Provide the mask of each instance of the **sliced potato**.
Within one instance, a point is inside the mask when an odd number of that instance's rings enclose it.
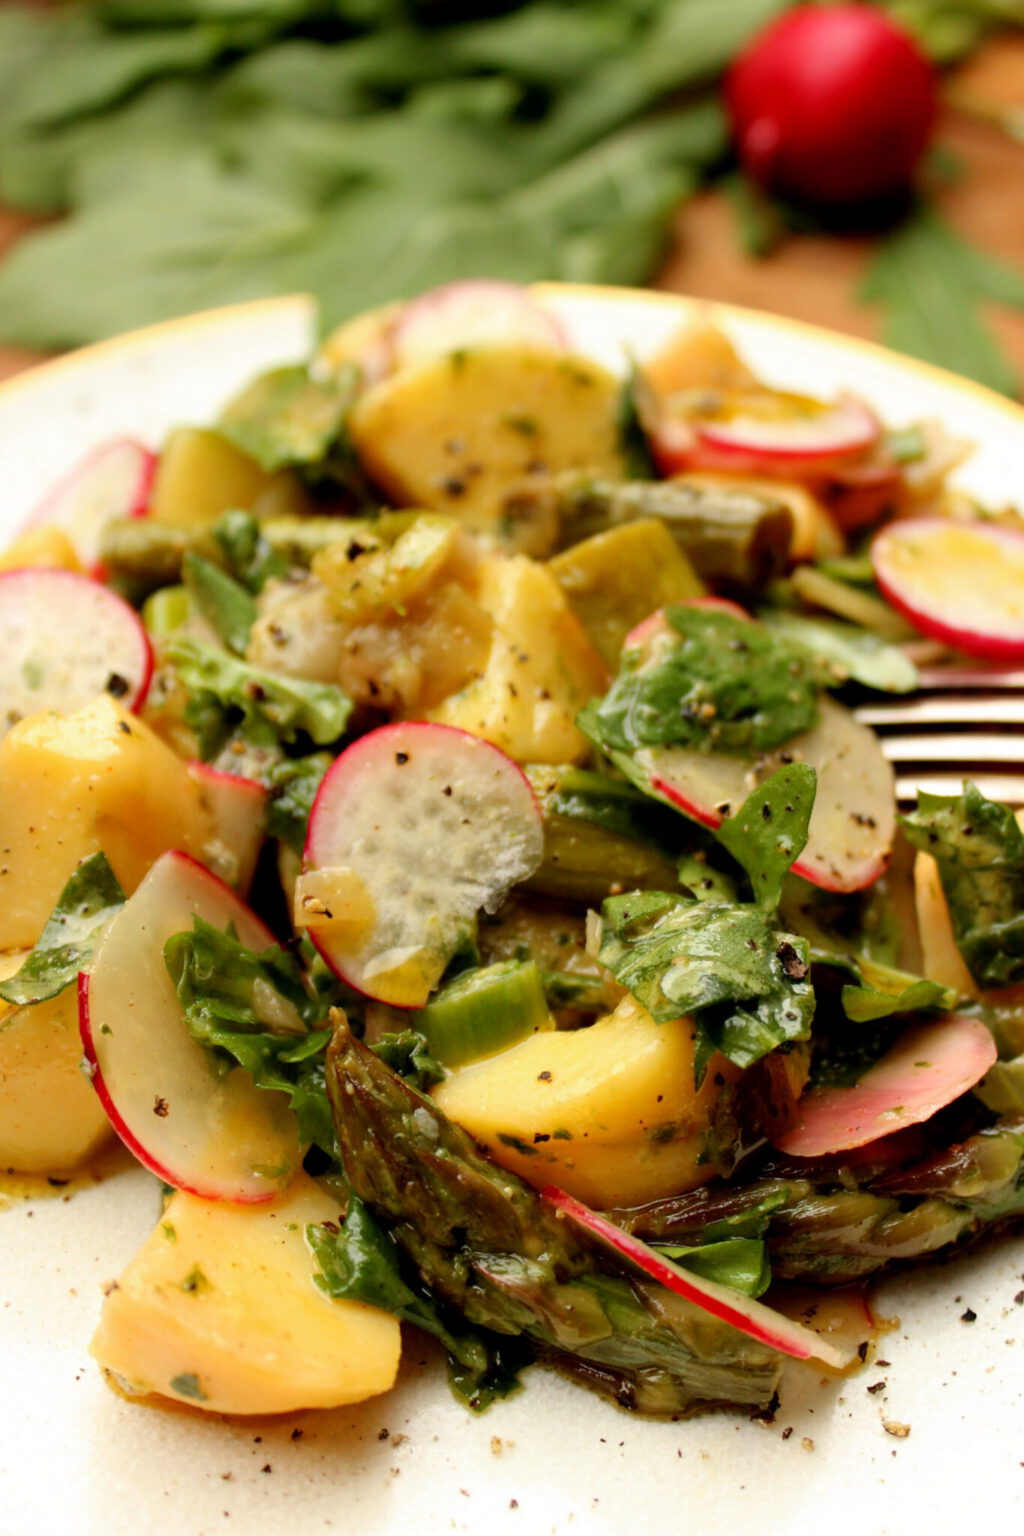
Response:
[[[495,625],[482,674],[427,712],[427,718],[465,729],[491,742],[519,762],[565,763],[581,760],[589,746],[575,725],[575,715],[591,697],[606,690],[608,671],[588,639],[550,570],[526,557],[494,555],[482,561],[475,599]]]
[[[0,1167],[22,1173],[55,1174],[70,1171],[84,1163],[112,1136],[110,1124],[99,1100],[83,1071],[76,991],[72,986],[51,999],[30,1006],[12,1007],[0,1001]],[[5,979],[20,968],[24,952],[0,956],[0,975]]]
[[[151,1236],[107,1295],[91,1351],[120,1389],[134,1396],[159,1395],[210,1411],[235,1414],[268,1414],[357,1402],[389,1389],[395,1379],[400,1353],[400,1328],[395,1317],[356,1301],[332,1300],[314,1283],[315,1263],[304,1233],[307,1225],[340,1220],[337,1202],[302,1173],[286,1193],[271,1204],[246,1207],[175,1193]]]
[[[0,868],[0,949],[32,947],[67,880],[81,859],[103,849],[124,889],[133,890],[157,856],[168,848],[182,848],[202,859],[213,833],[213,820],[198,782],[190,776],[187,766],[142,720],[128,713],[107,694],[65,718],[49,711],[30,716],[13,727],[0,745],[0,844],[5,852]]]
[[[619,382],[591,361],[537,348],[511,345],[454,353],[422,365],[401,369],[365,392],[354,406],[349,423],[353,442],[368,472],[400,506],[423,506],[456,515],[472,528],[495,534],[528,553],[546,552],[549,530],[518,524],[506,503],[510,486],[573,468],[592,469],[597,475],[619,477],[623,470],[617,414]]]
[[[502,1054],[456,1070],[433,1093],[444,1112],[466,1128],[497,1162],[539,1187],[555,1183],[596,1209],[637,1205],[698,1186],[714,1175],[714,1165],[707,1155],[710,1118],[723,1087],[740,1075],[724,1058],[714,1057],[699,1092],[693,1085],[694,1026],[687,1017],[658,1024],[628,995],[613,1012],[584,1030],[536,1034]]]
[[[270,473],[218,432],[204,428],[183,427],[172,433],[159,456],[152,487],[149,511],[154,520],[178,527],[209,527],[227,510],[244,509],[262,516],[297,514],[311,509],[298,477],[286,469]]]

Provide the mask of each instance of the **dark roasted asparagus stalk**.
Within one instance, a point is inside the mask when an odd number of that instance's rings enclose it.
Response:
[[[650,1414],[678,1416],[715,1406],[767,1407],[775,1390],[783,1357],[662,1287],[637,1278],[595,1239],[561,1219],[533,1188],[483,1157],[467,1134],[446,1119],[433,1102],[410,1087],[353,1036],[343,1014],[336,1010],[327,1061],[328,1088],[346,1173],[354,1190],[415,1264],[424,1283],[471,1322],[503,1334],[527,1335],[543,1358],[625,1406]]]
[[[866,1187],[839,1187],[837,1177],[812,1168],[806,1177],[761,1178],[734,1190],[710,1187],[615,1216],[622,1224],[650,1242],[698,1243],[709,1227],[755,1225],[766,1237],[775,1277],[837,1285],[864,1278],[895,1261],[915,1259],[972,1239],[989,1225],[1024,1216],[1024,1120],[1007,1120],[980,1132],[938,1154],[889,1173],[867,1168]]]

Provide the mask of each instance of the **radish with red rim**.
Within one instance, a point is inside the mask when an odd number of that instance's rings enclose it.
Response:
[[[110,692],[128,708],[137,711],[144,702],[153,671],[153,651],[144,627],[135,610],[115,593],[87,576],[59,569],[21,568],[0,573],[0,653],[5,657],[0,692],[0,732],[20,719],[44,709],[70,714],[104,692]]]
[[[204,800],[212,816],[219,857],[213,859],[226,882],[244,896],[251,885],[266,833],[269,796],[267,789],[253,778],[228,772],[210,763],[196,761],[189,763],[189,772],[202,788]]]
[[[976,1085],[994,1063],[998,1052],[991,1033],[981,1021],[968,1015],[954,1015],[934,1021],[913,1025],[854,1086],[814,1088],[805,1093],[797,1104],[797,1124],[774,1142],[778,1149],[791,1156],[816,1157],[859,1147],[926,1120]]]
[[[1009,664],[1024,661],[1024,529],[986,522],[920,517],[891,523],[873,538],[871,556],[876,582],[889,603],[921,633],[978,658]]]
[[[669,475],[692,470],[712,470],[761,476],[804,479],[826,475],[867,452],[878,441],[882,428],[868,406],[856,397],[845,395],[832,405],[766,390],[748,400],[741,395],[732,412],[701,415],[699,409],[674,415],[670,401],[656,414],[652,429],[652,451],[662,473]]]
[[[45,524],[58,527],[67,535],[84,567],[94,574],[99,574],[101,537],[105,525],[113,518],[138,518],[147,515],[157,456],[135,439],[125,437],[111,440],[88,452],[47,495],[26,521],[26,530]]]
[[[560,351],[565,349],[565,337],[557,318],[538,304],[526,288],[511,282],[487,279],[469,279],[436,287],[407,304],[396,321],[391,338],[394,369],[424,364],[449,354],[482,347],[520,345]]]
[[[182,851],[163,854],[103,933],[88,970],[79,977],[79,1018],[84,1050],[96,1090],[119,1137],[145,1166],[167,1183],[208,1199],[253,1203],[272,1199],[286,1187],[302,1162],[295,1119],[284,1094],[257,1088],[247,1071],[235,1066],[219,1077],[207,1051],[189,1032],[175,987],[164,961],[164,944],[177,934],[191,930],[196,915],[222,931],[232,924],[239,941],[258,952],[275,942],[269,930],[218,877]]]
[[[455,727],[427,722],[399,722],[368,733],[345,749],[322,782],[311,813],[302,875],[296,890],[296,921],[306,927],[326,962],[346,982],[372,998],[402,1007],[422,1007],[479,911],[494,912],[512,886],[539,867],[543,851],[542,817],[531,787],[519,766],[492,744]]]
[[[736,810],[756,787],[789,761],[804,762],[817,769],[817,789],[805,847],[792,871],[825,890],[850,893],[873,883],[887,868],[895,833],[896,819],[893,773],[873,732],[854,718],[843,706],[825,696],[819,703],[819,719],[811,729],[758,758],[756,765],[742,758],[676,746],[639,748],[632,754],[633,778],[644,780],[650,792],[712,830]]]
[[[840,1370],[855,1357],[855,1349],[843,1350],[810,1329],[790,1320],[758,1301],[686,1270],[556,1186],[547,1186],[541,1195],[561,1214],[579,1224],[584,1230],[603,1241],[612,1251],[654,1281],[755,1340],[795,1359],[815,1359]]]

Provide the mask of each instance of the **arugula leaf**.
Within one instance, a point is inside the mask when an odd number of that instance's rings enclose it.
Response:
[[[336,1231],[325,1225],[307,1227],[307,1236],[320,1270],[314,1281],[329,1297],[355,1299],[382,1309],[438,1338],[448,1353],[450,1379],[456,1392],[477,1412],[519,1387],[518,1371],[533,1359],[526,1343],[471,1326],[448,1309],[415,1276],[412,1267],[388,1232],[376,1221],[365,1204],[353,1194],[343,1225]]]
[[[347,414],[356,392],[359,371],[351,367],[335,371],[323,378],[312,378],[306,365],[292,365],[272,370],[258,377],[227,406],[220,419],[220,432],[268,471],[297,466],[319,466],[329,457],[343,436]]]
[[[185,722],[196,731],[204,761],[215,757],[236,734],[255,746],[276,746],[281,743],[294,743],[303,733],[322,746],[335,742],[345,729],[353,705],[341,689],[333,685],[291,678],[249,664],[203,643],[181,638],[166,646],[165,658],[173,664],[191,696],[185,710]]]
[[[818,694],[834,677],[807,650],[761,626],[714,608],[693,605],[666,608],[664,615],[673,632],[658,637],[647,651],[626,651],[619,673],[605,697],[580,716],[577,723],[605,750],[623,750],[652,745],[673,744],[751,757],[775,748],[816,723]]]
[[[394,1071],[422,1092],[426,1092],[433,1085],[444,1080],[445,1072],[430,1052],[427,1038],[419,1031],[405,1028],[400,1033],[385,1033],[370,1049]]]
[[[40,1002],[53,997],[75,982],[81,969],[88,963],[108,922],[127,900],[103,851],[83,859],[67,881],[33,949],[17,972],[0,984],[0,998],[17,1006]]]
[[[251,513],[237,509],[224,513],[214,525],[211,531],[226,560],[231,575],[243,586],[256,595],[261,592],[269,580],[286,576],[292,567],[285,555],[277,550],[264,535],[258,521]]]
[[[870,265],[861,290],[862,299],[886,306],[882,337],[888,346],[968,376],[1007,395],[1017,395],[1018,383],[1013,368],[984,323],[977,302],[987,300],[1024,307],[1024,276],[975,251],[952,230],[932,207],[922,203],[880,246]]]
[[[326,751],[295,758],[287,758],[270,766],[264,776],[269,790],[267,836],[278,838],[301,857],[304,851],[309,817],[320,783],[334,760]]]
[[[806,844],[810,818],[813,810],[817,780],[816,770],[808,764],[792,763],[782,767],[750,794],[736,813],[724,819],[715,832],[716,838],[733,856],[750,878],[756,904],[764,910],[774,912],[778,906],[786,876]]]
[[[191,930],[172,936],[164,946],[164,961],[177,993],[190,1034],[211,1052],[211,1057],[225,1072],[232,1061],[249,1071],[257,1086],[286,1093],[296,1116],[300,1141],[314,1143],[332,1158],[336,1156],[335,1135],[326,1094],[324,1052],[331,1031],[325,1025],[332,1004],[348,1001],[341,991],[330,997],[309,987],[296,958],[275,945],[255,954],[230,933],[222,931],[196,916]]]
[[[949,909],[956,943],[974,980],[982,987],[1010,986],[1024,980],[1024,836],[1010,807],[986,799],[973,783],[966,782],[961,796],[919,795],[917,810],[900,819],[911,845],[934,856]]]
[[[658,1022],[692,1013],[698,1028],[695,1074],[699,1082],[715,1049],[739,1066],[748,1067],[786,1040],[807,1039],[814,1010],[807,942],[796,935],[777,929],[769,916],[752,905],[709,900],[701,903],[665,893],[636,892],[607,899],[602,907],[603,931],[598,958]]]
[[[834,680],[851,680],[880,691],[901,693],[913,690],[918,682],[917,669],[904,651],[873,633],[848,622],[788,612],[778,609],[766,609],[758,611],[758,618],[771,629],[803,645],[819,659],[831,665]]]
[[[658,1245],[658,1251],[699,1276],[755,1298],[761,1295],[770,1285],[772,1277],[765,1242],[745,1236],[730,1236],[696,1246]]]
[[[228,648],[237,655],[244,656],[251,629],[257,617],[257,607],[246,588],[217,566],[190,550],[186,552],[182,565],[183,582],[198,611]]]

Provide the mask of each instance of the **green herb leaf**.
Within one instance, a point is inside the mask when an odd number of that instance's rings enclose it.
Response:
[[[107,924],[127,899],[102,851],[83,860],[66,883],[36,944],[17,973],[0,983],[0,998],[19,1006],[40,1002],[53,997],[75,982],[81,969],[88,963]]]
[[[749,1237],[731,1236],[697,1246],[659,1246],[658,1251],[699,1276],[756,1298],[770,1286],[772,1276],[765,1243]]]
[[[756,904],[765,911],[774,912],[778,905],[786,875],[806,844],[817,784],[816,770],[808,764],[792,763],[782,767],[750,794],[736,813],[724,819],[715,832],[716,838],[733,856],[750,878]]]
[[[185,711],[186,722],[196,731],[205,761],[214,758],[236,734],[253,746],[275,747],[282,743],[294,743],[302,733],[321,747],[335,742],[345,730],[352,706],[347,696],[337,686],[292,678],[253,666],[203,643],[180,638],[167,646],[165,656],[175,667],[191,697]]]
[[[183,559],[182,570],[184,584],[198,611],[228,648],[237,655],[243,656],[258,612],[255,602],[246,588],[217,566],[192,551],[187,551]]]
[[[447,1350],[452,1388],[477,1412],[519,1387],[519,1370],[532,1359],[532,1353],[521,1340],[505,1338],[484,1329],[470,1327],[443,1305],[414,1275],[401,1250],[360,1199],[352,1195],[343,1225],[336,1232],[325,1226],[308,1226],[307,1236],[321,1271],[314,1280],[329,1297],[355,1299],[382,1309],[436,1337]]]
[[[765,609],[758,612],[758,618],[772,630],[804,646],[821,661],[831,665],[835,680],[851,680],[880,691],[899,693],[911,691],[917,686],[918,670],[902,649],[883,640],[877,635],[850,623],[789,612],[779,609]]]
[[[980,317],[978,301],[990,299],[1018,306],[1024,305],[1024,276],[977,252],[951,230],[933,209],[923,203],[883,242],[869,268],[862,290],[862,298],[885,306],[883,339],[889,346],[964,375],[1010,396],[1019,392],[1014,370]]]
[[[975,981],[982,987],[1010,986],[1024,980],[1024,836],[1010,807],[986,799],[974,784],[967,782],[960,796],[919,795],[917,810],[900,819],[911,845],[934,856],[949,907],[956,943]]]
[[[306,366],[296,365],[275,369],[260,376],[229,404],[220,419],[220,431],[269,472],[285,467],[321,465],[334,451],[344,431],[346,416],[355,394],[358,376],[354,368],[342,369],[323,378],[312,378]]]
[[[598,958],[658,1022],[692,1013],[698,1025],[697,1077],[701,1079],[711,1052],[717,1049],[738,1066],[748,1067],[784,1041],[807,1038],[814,1009],[807,942],[797,936],[777,929],[767,914],[750,905],[714,901],[698,902],[668,894],[638,892],[608,899],[602,906],[603,932]]]
[[[819,692],[834,678],[808,651],[763,627],[714,608],[693,605],[667,608],[664,612],[671,629],[656,638],[646,651],[626,651],[619,674],[602,701],[579,717],[578,724],[605,750],[622,750],[652,745],[673,744],[752,757],[775,748],[816,723]]]

